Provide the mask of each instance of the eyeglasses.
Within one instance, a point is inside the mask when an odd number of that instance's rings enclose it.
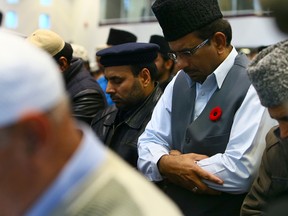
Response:
[[[178,57],[182,57],[181,58],[185,57],[189,57],[196,53],[196,51],[208,43],[209,39],[207,39],[205,40],[195,47],[191,49],[186,49],[181,51],[173,52],[169,52],[168,54],[169,58],[173,60],[174,61],[176,61]]]

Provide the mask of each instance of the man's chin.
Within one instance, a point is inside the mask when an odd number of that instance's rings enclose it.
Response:
[[[115,105],[118,109],[125,109],[125,107],[121,102],[117,101],[113,101]]]

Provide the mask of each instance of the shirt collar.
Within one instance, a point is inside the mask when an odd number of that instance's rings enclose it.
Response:
[[[220,89],[223,83],[225,78],[232,67],[234,65],[235,59],[238,54],[235,48],[233,47],[232,51],[229,54],[225,60],[215,69],[213,73],[209,75],[205,81],[205,82],[208,80],[215,80],[216,78],[216,82],[219,89]],[[191,79],[188,74],[187,74],[182,70],[185,74],[186,79],[190,86],[191,87],[195,85],[195,82],[191,80]],[[178,75],[177,73],[176,77]],[[200,82],[199,85],[201,85]]]
[[[230,53],[227,57],[216,69],[213,73],[215,76],[218,87],[220,89],[223,83],[225,78],[230,70],[234,64],[235,59],[238,54],[235,48],[233,47],[232,51]]]

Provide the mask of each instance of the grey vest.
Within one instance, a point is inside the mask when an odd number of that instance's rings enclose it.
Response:
[[[172,136],[174,148],[184,153],[189,153],[191,152],[211,156],[217,153],[222,153],[225,151],[229,138],[234,116],[236,112],[241,105],[247,93],[248,89],[251,84],[247,75],[246,68],[249,60],[242,55],[240,53],[236,58],[233,66],[227,75],[220,90],[218,87],[204,109],[197,119],[193,121],[194,106],[196,91],[196,86],[194,81],[191,88],[189,85],[184,72],[181,71],[175,82],[174,86],[172,104]],[[222,109],[222,114],[219,120],[213,121],[209,118],[211,110],[218,106]]]

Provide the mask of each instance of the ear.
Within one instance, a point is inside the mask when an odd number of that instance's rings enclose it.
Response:
[[[144,85],[142,86],[147,87],[151,82],[151,77],[150,72],[147,68],[143,68],[139,74],[139,76],[138,76],[140,80],[140,82]]]
[[[58,63],[62,72],[63,72],[69,67],[68,60],[63,56],[61,56],[58,61]]]
[[[220,54],[224,54],[222,53],[226,50],[227,46],[226,39],[225,33],[224,35],[222,32],[216,32],[213,36],[211,40],[211,41],[216,48],[217,49],[217,53]]]
[[[167,59],[169,60],[165,61],[164,65],[167,71],[168,69],[170,71],[173,66],[174,63],[172,59]]]
[[[48,117],[41,113],[30,113],[22,116],[17,124],[20,131],[22,135],[21,137],[23,142],[25,143],[27,152],[29,154],[34,154],[42,149],[45,144],[46,144],[49,137],[49,128],[50,126]]]

